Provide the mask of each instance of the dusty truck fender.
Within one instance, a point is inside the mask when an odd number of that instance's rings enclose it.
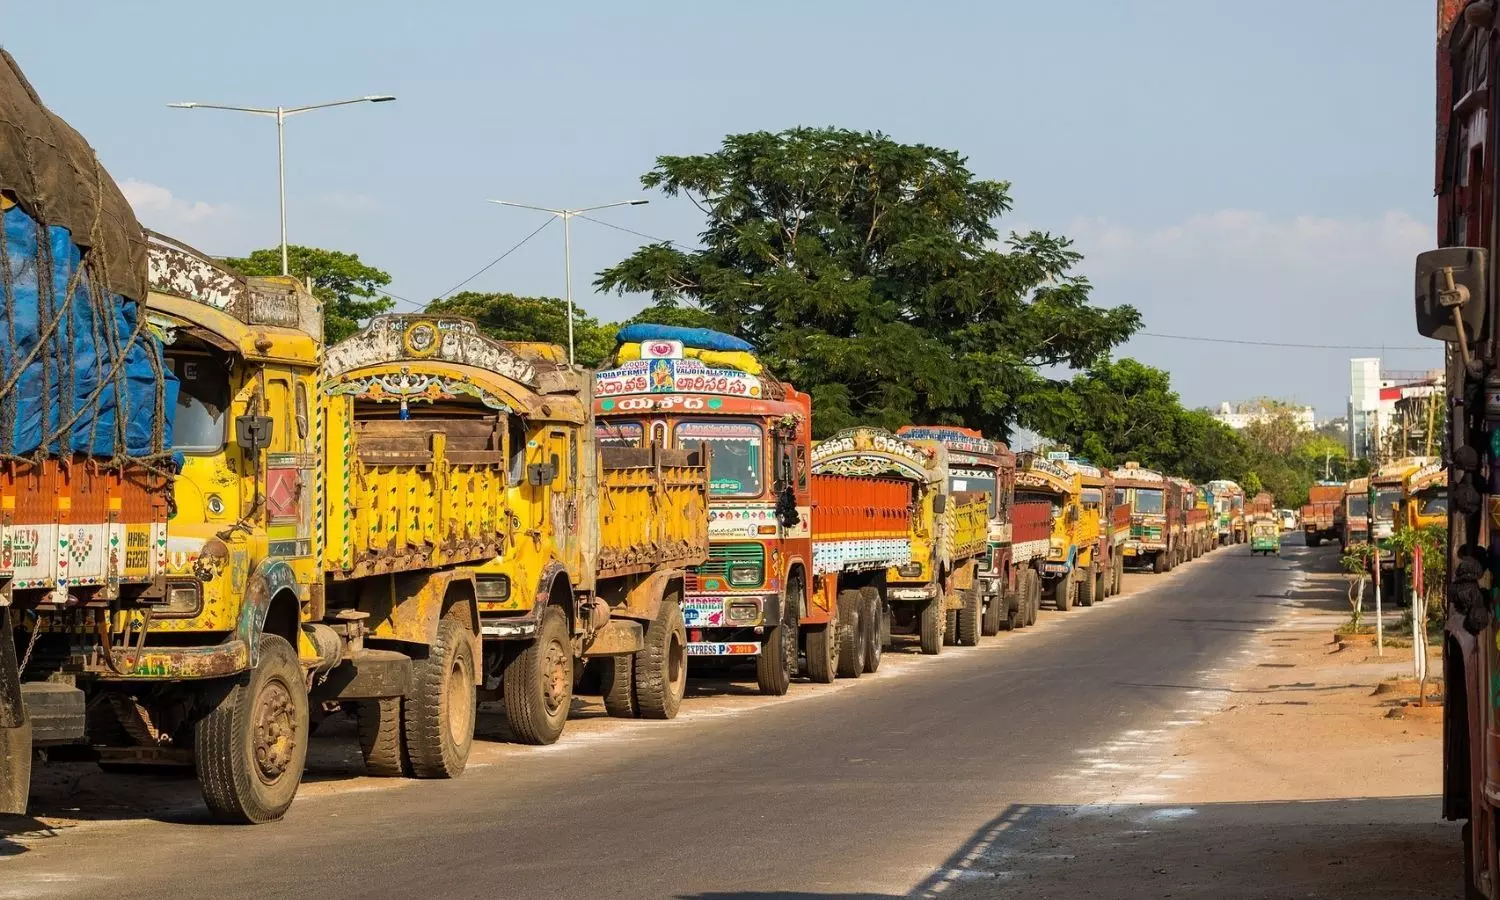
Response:
[[[272,603],[277,597],[286,596],[300,608],[304,598],[301,586],[297,583],[294,571],[288,563],[279,559],[268,559],[261,562],[250,575],[246,585],[245,596],[233,637],[248,647],[248,666],[252,668],[259,663],[259,636],[264,630]],[[296,646],[296,631],[285,635]],[[228,672],[216,672],[212,674],[233,674]],[[292,622],[294,629],[298,623]]]
[[[11,609],[0,606],[0,814],[24,815],[27,805],[32,757],[32,740],[31,727],[20,693],[19,667],[13,639]]]
[[[647,622],[654,621],[666,596],[675,592],[681,598],[686,573],[680,569],[663,569],[638,578],[620,578],[611,580],[615,583],[600,591],[600,596],[609,604],[611,617],[621,617]]]
[[[475,590],[474,570],[467,566],[435,571],[419,571],[394,574],[387,578],[364,578],[359,593],[358,610],[369,613],[367,624],[371,641],[391,641],[423,648],[430,647],[435,641],[440,623],[446,619],[456,619],[470,630],[474,659],[482,659],[482,644]],[[482,667],[475,666],[475,683],[483,683]]]

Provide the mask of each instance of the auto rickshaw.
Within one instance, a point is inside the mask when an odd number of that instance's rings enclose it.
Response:
[[[1252,555],[1261,554],[1275,554],[1279,556],[1281,534],[1281,530],[1278,523],[1273,520],[1258,520],[1251,525],[1250,545]]]

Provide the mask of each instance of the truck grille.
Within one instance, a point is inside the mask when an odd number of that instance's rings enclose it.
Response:
[[[727,581],[730,565],[737,563],[752,563],[763,568],[765,557],[765,545],[758,543],[740,543],[736,544],[712,544],[709,549],[709,559],[692,570],[688,580],[687,590],[696,590],[700,581],[703,577],[716,577]]]

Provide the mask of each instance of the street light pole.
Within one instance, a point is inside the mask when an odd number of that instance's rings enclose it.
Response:
[[[369,95],[362,97],[325,103],[291,107],[278,106],[273,108],[251,107],[191,102],[170,103],[167,107],[178,109],[214,109],[241,112],[261,116],[274,117],[277,125],[279,206],[280,224],[280,245],[282,261],[282,275],[289,275],[289,260],[286,215],[286,201],[284,155],[284,124],[287,117],[304,112],[359,103],[376,103],[394,101],[396,97],[389,95]]]
[[[565,269],[565,297],[567,308],[568,358],[570,367],[575,364],[574,332],[574,306],[572,292],[570,223],[572,218],[584,213],[622,206],[639,206],[648,204],[649,200],[644,199],[616,202],[574,209],[555,209],[508,201],[490,199],[489,202],[504,206],[546,212],[562,220],[564,233]]]

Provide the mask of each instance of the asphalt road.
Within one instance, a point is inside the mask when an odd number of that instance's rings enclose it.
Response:
[[[1025,841],[1039,810],[1087,802],[1101,777],[1135,777],[1096,748],[1169,727],[1203,699],[1214,670],[1272,620],[1295,582],[1299,559],[1313,554],[1296,543],[1283,559],[1252,558],[1243,548],[1224,549],[1164,576],[1138,576],[1136,593],[1065,614],[1046,612],[1038,627],[862,679],[846,688],[814,690],[795,702],[765,704],[684,727],[631,728],[627,737],[598,736],[507,757],[505,764],[472,769],[457,781],[415,783],[392,790],[348,792],[298,802],[282,824],[251,828],[216,827],[195,819],[90,826],[18,846],[0,857],[0,896],[157,897],[189,890],[218,898],[341,897],[753,898],[934,896],[961,885],[996,847]]]

